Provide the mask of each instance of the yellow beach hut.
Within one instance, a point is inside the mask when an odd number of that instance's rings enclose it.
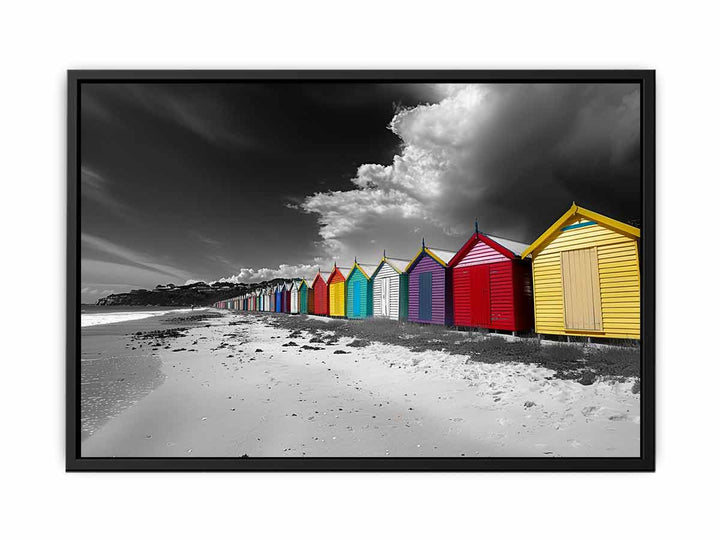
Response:
[[[346,313],[346,278],[337,266],[335,265],[327,281],[329,289],[329,315],[332,317],[345,317]]]
[[[640,339],[640,277],[638,247],[640,229],[578,206],[573,203],[569,210],[522,253],[523,258],[532,256],[532,268],[535,317],[535,330],[538,334],[633,339]]]

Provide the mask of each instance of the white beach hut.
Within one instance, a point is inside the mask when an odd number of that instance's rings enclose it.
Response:
[[[269,304],[270,300],[270,295],[269,288],[265,287],[267,288],[262,289],[263,303],[262,307],[262,311],[267,312],[270,308]]]
[[[407,296],[408,292],[407,277],[403,270],[410,262],[405,260],[386,257],[384,254],[379,264],[371,276],[373,300],[373,317],[398,320],[407,318]]]
[[[300,310],[300,289],[301,281],[293,281],[290,287],[290,314],[298,314]]]

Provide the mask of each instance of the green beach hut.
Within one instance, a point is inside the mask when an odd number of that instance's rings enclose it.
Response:
[[[299,289],[300,307],[300,313],[305,314],[314,313],[314,297],[313,290],[307,283],[303,278]]]

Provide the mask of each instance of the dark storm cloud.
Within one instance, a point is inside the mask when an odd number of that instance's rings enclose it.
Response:
[[[289,207],[317,189],[349,188],[353,172],[361,162],[391,159],[399,141],[385,127],[393,114],[393,102],[417,103],[420,98],[414,88],[401,85],[364,85],[350,89],[349,85],[315,84],[241,84],[84,84],[81,93],[81,230],[122,248],[152,255],[159,265],[175,268],[183,276],[208,280],[237,273],[242,268],[275,268],[288,261],[309,261],[323,253],[316,244],[318,226],[314,218]],[[123,282],[135,287],[156,285],[138,274],[135,282]],[[110,253],[91,253],[95,261],[114,262]],[[83,281],[102,283],[99,269],[93,276],[84,272]]]
[[[385,164],[369,164],[359,167],[352,190],[319,193],[307,198],[302,208],[318,217],[326,251],[347,257],[356,254],[365,258],[375,256],[385,247],[399,255],[411,253],[423,236],[437,245],[455,249],[470,233],[476,216],[483,231],[530,242],[575,202],[623,221],[640,217],[640,153],[639,88],[634,85],[453,85],[439,86],[437,103],[408,108],[396,114],[390,128],[403,141],[402,152]]]
[[[472,143],[475,150],[468,163],[483,188],[462,209],[465,217],[474,206],[488,228],[494,230],[509,230],[530,240],[537,235],[574,201],[621,220],[640,218],[640,129],[639,88],[634,85],[523,85],[499,88],[491,94],[486,105],[494,110]],[[508,218],[515,220],[517,225],[507,224]]]

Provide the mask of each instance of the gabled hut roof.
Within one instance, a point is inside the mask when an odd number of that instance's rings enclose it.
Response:
[[[329,273],[318,270],[318,272],[317,273],[313,279],[311,288],[314,288],[316,283],[318,279],[322,280],[323,282],[327,284],[327,278],[329,275]]]
[[[388,257],[384,254],[380,261],[375,268],[371,275],[372,280],[380,270],[384,262],[399,274],[404,273],[404,269],[409,265],[410,261],[403,259]]]
[[[476,228],[475,232],[448,262],[448,266],[454,266],[460,262],[474,247],[480,240],[484,243],[510,259],[519,258],[524,249],[528,248],[528,245],[520,242],[492,235],[487,235],[480,232]]]
[[[405,268],[405,272],[409,272],[419,261],[423,254],[426,254],[435,260],[444,267],[447,267],[449,262],[454,256],[456,252],[447,250],[435,248],[431,248],[425,245],[424,240],[422,247]]]
[[[346,279],[346,275],[340,270],[344,269],[347,273],[348,272],[353,268],[349,267],[342,267],[334,266],[333,270],[331,272],[326,281],[329,285],[330,280],[335,276],[333,275],[339,274],[343,279],[344,280]]]
[[[347,279],[349,279],[352,273],[356,270],[357,270],[362,273],[362,274],[367,280],[371,280],[368,274],[363,268],[356,260],[350,270],[350,271],[347,276]]]
[[[518,257],[520,257],[523,251],[529,247],[529,244],[493,235],[483,235],[483,233],[478,233],[482,236],[495,242],[506,249],[511,252]]]
[[[562,216],[521,253],[521,257],[524,258],[535,252],[549,240],[570,221],[577,217],[581,217],[602,225],[621,234],[635,238],[640,238],[640,229],[584,208],[573,203],[567,212]]]

